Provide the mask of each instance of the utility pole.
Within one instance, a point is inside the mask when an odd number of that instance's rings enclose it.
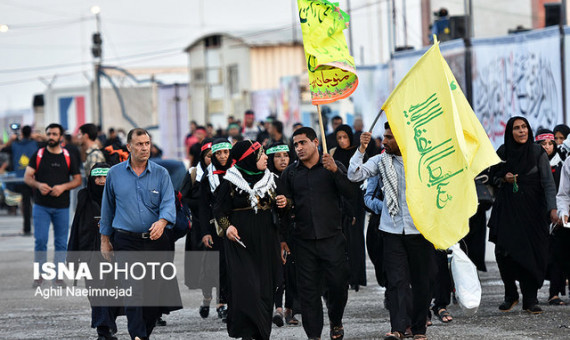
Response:
[[[95,15],[97,32],[93,34],[92,39],[92,54],[94,58],[94,68],[96,85],[97,97],[98,119],[98,123],[102,130],[103,127],[103,114],[102,105],[101,82],[100,77],[103,52],[102,49],[101,26],[100,17],[100,8],[97,6],[93,6],[90,11]]]
[[[349,28],[348,26],[349,34],[349,51],[351,56],[354,56],[353,45],[352,25],[352,24],[349,23]],[[349,16],[350,18],[351,14],[351,5],[350,0],[347,0],[347,13]]]

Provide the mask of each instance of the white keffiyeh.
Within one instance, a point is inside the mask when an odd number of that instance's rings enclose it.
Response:
[[[262,178],[251,188],[247,181],[243,177],[240,171],[235,167],[230,167],[223,178],[235,185],[240,193],[244,192],[248,194],[251,206],[257,214],[257,209],[260,198],[270,195],[270,191],[275,190],[276,186],[274,179],[275,175],[267,169],[266,169]]]
[[[216,170],[213,164],[210,164],[207,169],[208,174],[207,174],[209,181],[211,192],[214,193],[220,183],[219,176],[212,174],[214,173],[212,172]]]
[[[389,213],[393,217],[399,213],[400,209],[398,201],[398,183],[397,174],[393,165],[393,161],[391,155],[384,153],[380,158],[380,162],[378,163],[379,169],[384,185],[384,194]]]
[[[563,162],[562,158],[561,158],[559,153],[555,151],[555,154],[551,160],[550,158],[550,166],[556,166],[561,163]]]

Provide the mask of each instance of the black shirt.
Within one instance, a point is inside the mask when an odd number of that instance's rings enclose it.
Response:
[[[72,176],[80,173],[78,164],[72,155],[70,158],[70,165],[69,169],[63,152],[59,154],[50,153],[46,147],[39,165],[39,169],[36,169],[36,164],[37,152],[34,153],[30,159],[29,166],[36,170],[35,175],[36,182],[47,183],[51,188],[55,185],[66,183],[70,181],[70,176]],[[70,203],[70,195],[68,190],[65,191],[58,197],[48,195],[43,196],[39,190],[34,190],[34,200],[36,204],[51,208],[68,208]]]
[[[304,239],[322,239],[334,236],[342,232],[341,219],[341,195],[350,199],[354,193],[353,184],[347,179],[347,170],[340,162],[336,161],[338,170],[334,173],[324,168],[321,160],[309,170],[302,162],[297,161],[286,168],[280,178],[289,192],[287,196],[293,199],[295,228],[293,232],[294,236]]]

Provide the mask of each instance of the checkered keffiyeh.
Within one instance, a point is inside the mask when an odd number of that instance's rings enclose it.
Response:
[[[379,169],[384,185],[384,191],[385,201],[387,205],[390,216],[394,217],[399,213],[400,209],[398,201],[398,183],[397,174],[393,165],[391,155],[384,153],[380,159],[379,165]]]

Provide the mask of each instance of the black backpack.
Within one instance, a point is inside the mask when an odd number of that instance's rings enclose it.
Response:
[[[185,236],[191,229],[191,213],[189,209],[182,201],[182,195],[179,191],[175,191],[176,220],[172,230],[174,239],[177,240]]]

